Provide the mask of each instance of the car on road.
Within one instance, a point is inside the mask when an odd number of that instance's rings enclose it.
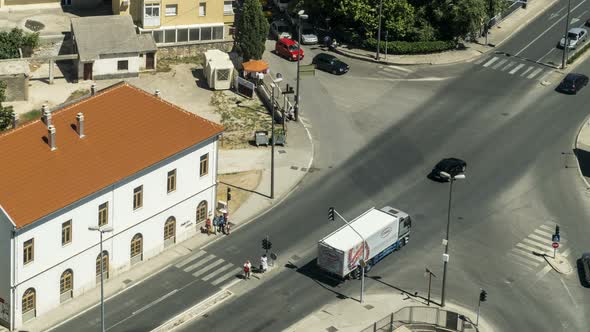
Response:
[[[429,176],[434,179],[440,181],[450,181],[450,179],[441,174],[442,171],[454,177],[465,172],[466,168],[466,162],[460,159],[456,158],[445,158],[435,165],[434,169],[432,171]]]
[[[579,269],[580,279],[584,285],[584,286],[589,287],[590,287],[590,252],[588,252],[583,254],[579,262]]]
[[[580,44],[584,41],[586,40],[587,36],[588,33],[586,29],[578,28],[574,28],[569,30],[567,35],[568,37],[568,48],[573,49],[574,49]],[[566,36],[562,37],[559,43],[559,47],[563,48],[564,46],[565,48],[565,37]]]
[[[270,26],[270,30],[272,35],[273,36],[278,40],[282,38],[289,38],[289,40],[292,36],[290,32],[290,27],[288,23],[284,20],[276,20],[278,21],[273,21]]]
[[[297,61],[299,54],[299,59],[304,59],[304,53],[303,49],[299,50],[299,45],[294,41],[290,39],[286,38],[281,38],[276,42],[275,46],[275,50],[276,54],[289,60],[293,61]]]
[[[304,44],[314,44],[318,43],[318,39],[316,30],[315,30],[311,24],[305,23],[301,25],[301,43]],[[296,34],[298,35],[299,33],[299,29],[298,25],[295,29]]]
[[[588,76],[581,74],[573,73],[569,73],[561,82],[556,89],[558,91],[564,93],[571,94],[575,94],[588,84],[589,80]]]
[[[320,53],[313,58],[312,63],[318,69],[329,72],[336,75],[340,74],[340,75],[345,73],[349,71],[349,65],[343,62],[336,57],[330,54],[324,53]]]

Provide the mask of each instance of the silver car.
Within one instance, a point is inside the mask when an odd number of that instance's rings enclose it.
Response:
[[[568,48],[573,49],[574,49],[580,44],[584,41],[586,40],[587,36],[588,33],[586,29],[578,28],[573,28],[568,31],[567,37],[568,35]],[[560,39],[559,45],[561,48],[565,47],[565,36]]]
[[[301,29],[301,43],[304,44],[314,44],[318,43],[318,39],[317,34],[315,30],[312,25],[306,24],[302,24]],[[297,33],[299,33],[299,30],[297,30]]]
[[[273,21],[270,26],[270,30],[272,35],[276,37],[277,40],[283,38],[287,38],[291,39],[292,37],[291,33],[288,31],[290,31],[290,27],[288,23],[285,21],[281,20],[279,21]]]

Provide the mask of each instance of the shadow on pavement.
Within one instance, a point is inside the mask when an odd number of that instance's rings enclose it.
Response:
[[[428,299],[420,295],[418,295],[418,292],[410,293],[410,292],[398,287],[381,280],[381,276],[366,276],[382,284],[392,288],[398,291],[402,294],[407,296],[408,297],[403,300],[412,299],[417,300],[424,303],[424,304],[428,304]],[[431,303],[435,304],[440,306],[441,305],[437,303],[431,299],[430,302]]]
[[[579,162],[579,164],[581,172],[584,177],[590,177],[590,152],[580,149],[575,148],[574,152]]]
[[[325,289],[337,295],[338,299],[345,299],[349,298],[349,297],[339,292],[334,290],[333,288],[338,287],[345,281],[331,276],[317,266],[317,258],[312,260],[303,266],[299,267],[290,262],[288,262],[285,266],[289,268],[294,269],[299,273],[315,281],[319,285]]]
[[[578,275],[578,279],[581,285],[586,288],[590,288],[590,284],[587,279],[590,279],[590,276],[587,276],[582,263],[582,259],[580,258],[581,259],[577,259],[576,263]]]

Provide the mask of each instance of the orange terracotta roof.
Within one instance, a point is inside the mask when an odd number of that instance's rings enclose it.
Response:
[[[268,63],[262,60],[249,60],[249,61],[242,63],[243,68],[245,71],[254,72],[259,72],[266,71],[269,67]]]
[[[0,135],[0,164],[2,168],[0,175],[0,204],[19,228],[32,223],[40,218],[81,199],[181,151],[223,132],[222,126],[183,110],[142,90],[123,82],[98,92],[93,96],[52,112],[52,123],[56,129],[56,150],[51,151],[46,141],[47,127],[41,120],[37,120]],[[84,113],[85,137],[80,139],[75,129],[77,112]]]

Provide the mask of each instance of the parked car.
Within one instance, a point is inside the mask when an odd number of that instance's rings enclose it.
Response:
[[[289,3],[292,0],[274,0],[275,4],[276,5],[280,12],[284,12],[287,10]]]
[[[314,44],[318,43],[318,39],[316,30],[314,28],[311,24],[305,23],[301,25],[301,43],[304,44]],[[296,34],[300,33],[299,32],[299,27],[296,27]]]
[[[441,181],[450,181],[450,179],[441,174],[442,171],[454,177],[465,172],[466,168],[466,162],[460,159],[456,158],[444,158],[440,162],[436,164],[430,175],[433,179]]]
[[[590,19],[588,19],[587,21],[586,19],[585,26],[590,27]]]
[[[304,59],[304,52],[302,48],[299,53],[299,47],[297,42],[287,38],[281,38],[276,42],[275,47],[275,51],[279,56],[287,58],[288,60],[295,61],[297,60],[299,54],[299,59]]]
[[[290,27],[288,23],[286,21],[282,20],[276,20],[278,21],[273,21],[270,26],[270,30],[272,35],[278,40],[282,38],[292,38],[292,36],[290,32]]]
[[[581,265],[579,270],[580,276],[581,281],[585,284],[586,287],[590,287],[590,252],[588,252],[583,254],[580,260]]]
[[[580,44],[584,41],[586,40],[587,36],[588,33],[586,29],[578,28],[574,28],[569,30],[567,35],[568,37],[568,48],[574,49]],[[560,39],[559,45],[562,49],[565,45],[565,36]]]
[[[315,65],[316,69],[324,70],[333,74],[343,74],[349,71],[349,65],[343,62],[336,57],[330,54],[324,53],[320,53],[313,58],[312,63]]]
[[[588,84],[589,79],[586,75],[574,73],[569,73],[561,82],[556,89],[557,91],[570,94],[575,94]]]

